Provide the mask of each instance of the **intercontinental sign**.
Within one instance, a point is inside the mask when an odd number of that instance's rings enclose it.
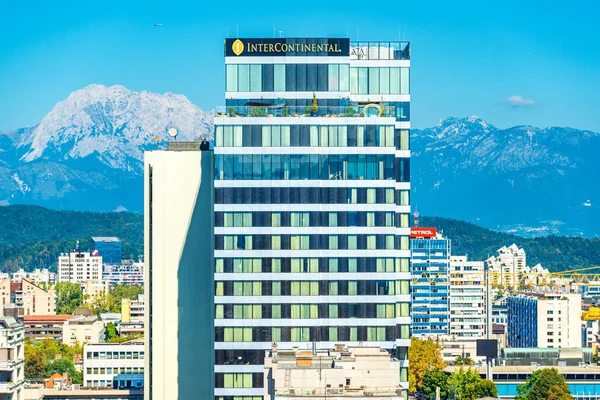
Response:
[[[226,39],[225,44],[225,57],[248,56],[349,56],[349,38],[327,39],[318,39],[314,38],[300,39],[283,38],[277,39],[238,39]]]

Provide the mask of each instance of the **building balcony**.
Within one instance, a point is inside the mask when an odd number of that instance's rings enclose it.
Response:
[[[11,371],[18,366],[24,363],[24,362],[23,358],[19,360],[10,360],[0,361],[0,371]]]
[[[252,103],[246,106],[216,107],[216,117],[300,117],[329,117],[334,118],[341,117],[345,118],[354,117],[380,117],[401,118],[401,115],[397,115],[396,107],[383,104],[375,102],[366,105],[340,106],[318,106],[316,111],[313,111],[312,107],[290,107],[283,104],[268,104]],[[214,122],[218,123],[218,119]]]
[[[22,384],[22,382],[18,382],[16,383],[8,381],[0,381],[0,394],[6,394],[13,393],[16,388]]]

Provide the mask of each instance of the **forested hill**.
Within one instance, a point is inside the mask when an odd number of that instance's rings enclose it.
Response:
[[[473,224],[453,219],[433,217],[420,217],[420,227],[434,227],[443,232],[444,236],[452,239],[452,255],[468,255],[470,260],[485,260],[490,256],[496,254],[497,249],[504,245],[508,246],[513,243],[524,248],[527,254],[527,264],[533,266],[538,263],[552,271],[559,271],[600,265],[600,239],[591,239],[575,237],[551,236],[536,238],[523,238],[519,236],[489,230]]]
[[[129,213],[101,213],[52,210],[36,206],[15,205],[0,208],[0,267],[4,273],[22,268],[29,270],[36,268],[51,267],[56,268],[58,254],[74,249],[76,240],[80,240],[81,250],[87,250],[90,244],[89,239],[93,236],[118,236],[124,243],[123,254],[124,258],[136,258],[143,253],[143,215]],[[553,271],[600,265],[600,239],[589,239],[551,236],[543,238],[527,239],[518,236],[492,231],[467,222],[443,218],[421,217],[421,226],[438,228],[452,240],[452,253],[458,255],[467,254],[471,260],[484,260],[495,253],[499,247],[514,243],[525,248],[528,256],[528,264],[533,266],[538,262]]]
[[[4,272],[14,271],[20,268],[31,270],[35,268],[56,267],[58,254],[74,250],[76,241],[80,240],[80,248],[85,251],[89,249],[91,236],[118,236],[123,242],[123,256],[127,258],[135,257],[143,253],[143,216],[131,213],[103,213],[64,211],[53,210],[37,206],[15,205],[11,206],[0,207],[0,269]]]

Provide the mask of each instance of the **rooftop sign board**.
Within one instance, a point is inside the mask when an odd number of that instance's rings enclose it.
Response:
[[[423,228],[417,227],[419,228],[411,228],[410,231],[410,237],[413,238],[431,238],[436,237],[437,231],[436,233],[436,228]]]
[[[251,56],[349,56],[350,50],[350,43],[348,38],[246,38],[228,38],[225,42],[225,57]]]

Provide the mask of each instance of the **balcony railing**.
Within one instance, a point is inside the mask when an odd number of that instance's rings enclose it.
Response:
[[[336,106],[318,106],[315,112],[312,107],[289,107],[281,105],[255,106],[216,107],[216,116],[219,117],[330,117],[334,118],[339,117],[396,117],[396,107],[373,103],[365,106],[348,106],[344,107]]]
[[[0,382],[0,393],[12,393],[17,385],[15,383],[6,381],[4,382]]]

